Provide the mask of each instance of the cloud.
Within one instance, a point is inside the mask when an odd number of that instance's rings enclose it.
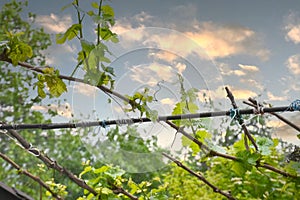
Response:
[[[300,43],[300,18],[298,13],[294,12],[290,12],[290,14],[286,17],[285,18],[285,26],[284,28],[286,32],[286,34],[285,38],[287,41],[291,41],[296,44]]]
[[[85,95],[86,96],[90,97],[94,96],[95,92],[96,92],[96,88],[93,86],[87,85],[89,84],[80,83],[76,83],[73,87],[74,92]]]
[[[146,84],[151,86],[155,86],[156,85],[158,81],[164,80],[168,80],[168,81],[172,80],[177,77],[173,75],[176,74],[176,73],[172,67],[170,66],[164,65],[157,63],[152,63],[148,65],[139,65],[133,66],[130,70],[132,74],[131,75],[132,80],[136,81],[140,83]]]
[[[255,55],[263,60],[267,60],[270,54],[269,50],[263,48],[262,45],[258,39],[258,35],[252,30],[246,27],[237,25],[221,25],[211,22],[205,22],[200,24],[198,30],[186,32],[186,34],[190,37],[206,51],[210,57],[215,58],[223,58],[235,55],[245,54],[246,55]]]
[[[164,98],[159,101],[164,105],[174,106],[176,102],[175,101],[174,99],[168,98]]]
[[[300,141],[297,137],[297,132],[295,129],[288,125],[277,119],[273,119],[275,120],[268,121],[267,124],[267,125],[273,127],[274,129],[273,133],[274,131],[273,137],[277,138],[281,138],[284,141],[286,141],[296,145],[300,145]],[[293,116],[288,116],[288,120],[295,124],[299,124],[300,120],[300,119],[299,115],[291,115]]]
[[[149,53],[149,57],[152,58],[156,59],[157,60],[163,60],[168,62],[171,63],[180,57],[175,54],[167,51],[160,50],[162,51],[154,52]]]
[[[244,70],[246,71],[255,72],[259,71],[259,68],[257,66],[251,65],[245,65],[239,64],[239,67]]]
[[[270,92],[267,92],[267,96],[270,101],[282,101],[287,100],[287,96],[276,96]]]
[[[298,54],[296,55],[290,56],[287,61],[286,64],[286,65],[290,72],[294,75],[300,75],[300,54]]]
[[[226,90],[225,92],[224,86],[220,86],[214,90],[200,90],[198,93],[198,98],[201,102],[205,102],[206,99],[204,98],[210,98],[214,101],[216,101],[222,99],[226,99],[227,95]],[[256,97],[257,95],[256,93],[250,90],[245,89],[241,89],[233,87],[230,87],[230,90],[233,94],[235,99],[238,100],[245,100],[249,98],[250,97]],[[202,95],[205,94],[205,96]]]
[[[211,22],[200,22],[193,18],[185,29],[181,32],[176,32],[182,28],[172,23],[173,22],[164,21],[162,25],[161,19],[158,19],[153,16],[143,17],[144,20],[137,22],[137,15],[130,18],[123,18],[118,20],[113,30],[122,37],[122,41],[127,42],[126,45],[130,42],[132,43],[137,42],[143,42],[143,45],[165,49],[171,49],[183,56],[189,55],[193,53],[198,53],[202,58],[205,54],[212,58],[224,58],[235,55],[247,55],[256,56],[263,60],[267,60],[270,54],[270,51],[264,48],[262,43],[257,33],[249,28],[238,25],[224,25]],[[157,35],[149,33],[145,27],[157,27]],[[165,27],[164,29],[159,27],[158,25]],[[165,30],[169,27],[168,31]]]
[[[249,86],[249,85],[253,88],[258,88],[256,89],[261,91],[264,90],[264,86],[260,83],[262,82],[258,82],[257,80],[252,79],[248,77],[245,77],[245,80],[244,78],[239,80],[241,83]]]
[[[48,31],[52,33],[60,33],[64,32],[71,26],[73,22],[72,21],[71,15],[69,15],[59,16],[52,13],[49,15],[38,15],[36,18],[36,22],[43,27]]]
[[[244,100],[249,98],[250,97],[256,97],[257,95],[256,93],[250,90],[245,89],[241,89],[233,88],[231,90],[235,98],[235,99],[239,99]]]
[[[227,64],[223,63],[218,63],[218,65],[222,74],[222,75],[227,76],[231,75],[242,76],[248,75],[248,76],[259,71],[259,68],[256,66],[252,65],[248,65],[238,64],[239,69],[231,69]]]
[[[72,118],[73,116],[73,112],[69,103],[64,103],[66,104],[59,105],[51,104],[46,106],[42,105],[43,106],[37,105],[33,105],[30,109],[40,111],[47,112],[50,110],[54,112],[57,112],[60,116],[68,118]]]

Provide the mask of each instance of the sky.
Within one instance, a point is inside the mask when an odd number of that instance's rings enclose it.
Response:
[[[194,88],[199,89],[197,101],[201,110],[226,110],[230,109],[230,103],[226,97],[224,86],[229,86],[239,103],[240,107],[247,107],[240,102],[250,97],[254,97],[260,101],[269,103],[275,106],[285,106],[300,97],[300,4],[298,0],[277,1],[266,1],[256,0],[248,1],[228,0],[224,1],[216,0],[205,1],[201,0],[150,0],[113,0],[104,2],[114,7],[116,23],[112,30],[119,35],[120,42],[116,44],[107,44],[113,54],[111,58],[116,74],[116,91],[125,94],[132,94],[148,86],[157,100],[151,104],[151,109],[157,109],[160,115],[169,115],[180,97],[177,74],[181,74],[185,81],[185,89]],[[110,107],[103,107],[107,101],[104,95],[93,87],[76,84],[69,86],[69,93],[62,96],[68,100],[61,114],[68,119],[72,118],[71,111],[77,118],[88,119],[99,119],[127,117],[118,104],[113,102]],[[50,1],[40,0],[29,0],[28,11],[37,13],[36,26],[42,27],[55,38],[55,34],[63,32],[72,24],[76,22],[75,12],[71,7],[61,12],[61,7],[72,2],[55,0]],[[63,45],[52,45],[47,52],[47,63],[60,69],[62,74],[70,74],[76,63],[76,52],[79,48],[78,42],[69,42]],[[274,118],[270,123],[276,128],[278,134],[285,130],[284,136],[287,141],[299,143],[296,138],[296,132]],[[93,23],[87,19],[85,37],[93,40]],[[293,113],[284,115],[295,123],[300,124],[299,114]],[[209,96],[215,103],[213,108],[205,108],[205,101]],[[82,8],[87,11],[91,9],[90,5],[91,1],[80,1]],[[34,109],[44,110],[48,107],[40,106]],[[81,77],[83,72],[79,70],[75,75]],[[52,109],[60,109],[57,105],[52,105]]]

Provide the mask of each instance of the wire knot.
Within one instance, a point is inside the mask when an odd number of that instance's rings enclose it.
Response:
[[[289,108],[293,110],[291,111],[300,111],[300,99],[298,99],[294,101],[290,104]]]
[[[105,124],[105,120],[101,121],[101,126],[106,129],[107,127],[106,122]]]
[[[232,120],[234,119],[238,121],[240,125],[244,123],[243,119],[240,113],[240,110],[237,108],[231,108],[229,112],[230,112],[230,116]]]

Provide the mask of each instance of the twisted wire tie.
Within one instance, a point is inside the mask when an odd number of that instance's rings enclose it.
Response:
[[[292,109],[292,111],[300,111],[300,99],[297,99],[291,103],[289,107],[289,109]]]
[[[240,112],[238,108],[236,109],[232,108],[229,110],[231,119],[235,119],[240,115],[239,111]]]
[[[101,126],[106,129],[107,127],[106,122],[105,124],[105,120],[104,119],[101,123]]]

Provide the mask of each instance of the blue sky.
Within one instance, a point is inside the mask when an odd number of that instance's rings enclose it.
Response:
[[[229,0],[223,1],[218,0],[203,1],[191,0],[187,1],[179,0],[133,0],[129,1],[121,0],[106,1],[114,8],[116,17],[116,25],[112,28],[120,36],[120,44],[108,44],[114,54],[111,65],[115,67],[117,77],[115,89],[122,93],[129,94],[146,86],[150,88],[153,94],[159,89],[158,83],[161,83],[162,90],[156,95],[159,101],[152,104],[153,108],[158,108],[160,114],[169,114],[180,96],[176,84],[176,73],[180,72],[186,80],[186,88],[193,87],[199,89],[199,106],[203,106],[202,96],[205,91],[215,102],[221,102],[214,109],[228,109],[230,106],[223,89],[225,85],[229,86],[238,100],[244,100],[251,96],[275,105],[287,105],[300,96],[300,4],[298,0],[276,1],[247,1]],[[29,0],[29,6],[25,11],[31,11],[38,14],[36,24],[45,28],[52,36],[67,29],[73,23],[77,20],[71,7],[62,12],[60,8],[72,1],[61,1]],[[63,96],[69,100],[70,108],[73,112],[84,112],[99,108],[97,102],[103,105],[107,102],[103,95],[92,87],[88,88],[81,85],[69,87],[70,93]],[[76,52],[79,48],[77,42],[71,42],[64,45],[54,45],[47,51],[49,64],[59,67],[62,74],[71,74],[71,67],[76,65]],[[122,117],[120,110],[114,103],[110,108],[105,109],[105,114],[99,114],[94,118],[105,118],[115,116]],[[287,114],[286,116],[293,119],[296,124],[300,122],[300,117],[294,114]],[[81,1],[82,7],[89,10],[90,1]],[[274,127],[284,128],[285,125],[273,120]],[[85,33],[88,38],[92,38],[92,28]],[[291,140],[295,138],[296,131],[290,130]],[[87,27],[92,26],[91,21],[87,21]],[[80,102],[90,102],[84,104]]]

